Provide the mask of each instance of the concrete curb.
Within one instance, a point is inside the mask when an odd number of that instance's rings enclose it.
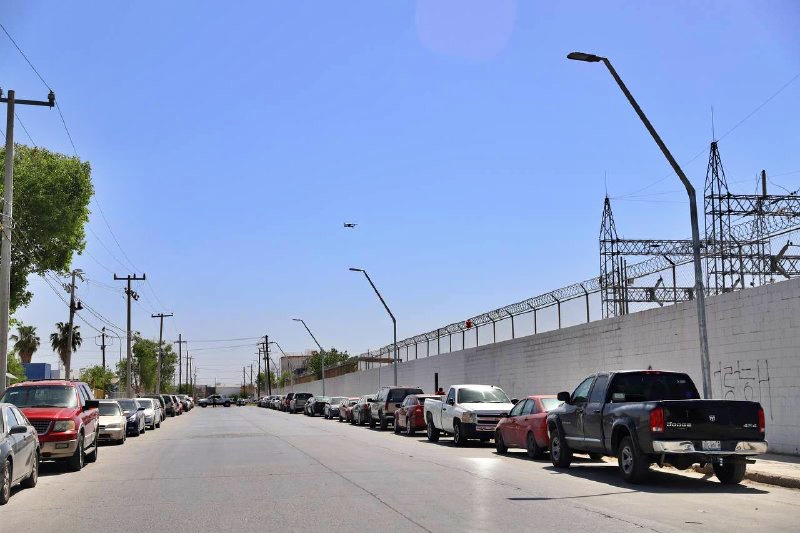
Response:
[[[800,489],[800,478],[792,477],[750,469],[754,465],[749,465],[745,475],[745,479],[761,483],[779,486],[786,488]],[[695,472],[708,475],[714,475],[712,467],[709,465],[702,467],[698,464],[694,464],[692,468]]]

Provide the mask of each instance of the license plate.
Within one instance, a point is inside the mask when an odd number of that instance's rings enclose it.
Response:
[[[496,426],[486,425],[480,425],[482,426],[477,426],[477,430],[480,431],[489,432],[494,431],[495,427]]]
[[[705,441],[704,439],[701,443],[702,450],[707,451],[717,451],[721,450],[721,443],[719,440],[713,441]]]

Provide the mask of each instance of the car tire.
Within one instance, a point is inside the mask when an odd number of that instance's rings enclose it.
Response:
[[[207,406],[207,404],[203,403],[202,403],[199,405],[203,408],[206,408]]]
[[[527,436],[527,454],[530,459],[541,459],[544,454],[544,450],[537,444],[533,433],[529,432]]]
[[[230,407],[231,403],[230,405],[230,402],[227,401],[223,403],[224,407]]]
[[[426,427],[426,434],[428,441],[433,442],[438,442],[440,435],[440,430],[434,426],[432,420],[428,420]]]
[[[411,437],[415,436],[415,429],[412,423],[408,421],[408,418],[406,424],[405,428],[405,432],[406,436]]]
[[[38,481],[39,459],[39,454],[38,449],[35,453],[34,463],[30,475],[21,482],[21,486],[27,489],[34,488]]]
[[[503,439],[501,431],[496,430],[495,435],[495,445],[497,453],[503,455],[507,454],[508,448]]]
[[[85,461],[87,463],[93,463],[97,461],[99,445],[99,428],[95,435],[93,445],[92,452],[86,454]]]
[[[78,438],[77,447],[72,457],[68,461],[68,465],[70,469],[74,472],[80,471],[84,465],[84,435],[81,433]]]
[[[468,440],[464,434],[464,431],[462,427],[460,422],[454,420],[453,429],[453,442],[456,447],[461,447],[466,446]]]
[[[553,466],[564,469],[569,467],[571,463],[573,455],[571,450],[561,434],[560,430],[556,429],[550,439],[550,453]]]
[[[121,438],[117,441],[117,444],[120,445],[124,444],[126,440],[126,432],[123,432],[123,434]]]
[[[2,469],[0,472],[0,506],[5,504],[10,500],[12,467],[10,460],[7,459],[3,464]]]
[[[388,427],[388,422],[389,422],[387,418],[383,416],[383,413],[379,413],[379,430],[381,431],[385,431]]]
[[[393,428],[394,434],[399,435],[400,433],[400,427],[398,424],[396,418],[395,421],[393,425]]]
[[[649,474],[650,463],[644,454],[642,454],[630,436],[626,436],[621,441],[617,451],[618,465],[624,479],[629,482],[634,483],[639,483]]]
[[[371,412],[369,415],[369,426],[372,430],[373,429],[376,427],[376,423],[374,419],[372,417]]]
[[[715,464],[712,465],[714,473],[720,482],[724,484],[739,484],[744,479],[746,472],[746,463],[742,462],[727,462],[721,465]]]

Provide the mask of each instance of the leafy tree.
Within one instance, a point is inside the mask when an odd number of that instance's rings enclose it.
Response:
[[[154,391],[157,377],[158,342],[136,336],[133,341],[132,354],[133,383],[137,391]],[[174,352],[171,344],[164,343],[163,348],[163,353],[161,369],[161,385],[160,390],[165,393],[173,392],[175,387],[171,384],[176,374],[177,356]],[[122,382],[126,384],[127,368],[127,363],[124,359],[118,365],[118,373]]]
[[[284,371],[281,376],[278,380],[278,386],[280,387],[284,387],[288,384],[291,383],[291,373],[288,371]]]
[[[80,374],[80,380],[89,383],[93,389],[101,389],[106,391],[110,388],[111,382],[117,376],[114,372],[100,365],[96,365],[84,369]]]
[[[350,357],[347,351],[339,352],[336,348],[332,348],[326,351],[324,361],[326,369],[343,362],[349,359]],[[313,351],[311,356],[308,361],[307,366],[309,372],[314,374],[320,379],[322,376],[321,364],[322,360],[318,351]]]
[[[8,383],[9,385],[23,381],[26,379],[24,368],[19,358],[18,359],[16,355],[13,351],[9,353],[7,359],[7,372],[15,376],[15,378],[9,380]]]
[[[74,254],[82,252],[85,246],[84,226],[88,222],[90,201],[93,191],[90,175],[91,170],[88,162],[40,148],[15,145],[14,190],[14,213],[15,233],[12,255],[10,308],[12,313],[20,306],[26,306],[32,298],[27,279],[31,273],[43,274],[48,271],[66,274],[70,266]],[[0,167],[4,166],[5,150],[0,147]],[[0,182],[0,193],[3,188]]]
[[[36,326],[26,326],[21,324],[17,326],[17,334],[10,335],[11,340],[14,341],[14,348],[19,355],[22,363],[26,364],[31,362],[33,355],[40,345],[40,339],[36,334]]]
[[[57,331],[50,335],[51,348],[58,353],[63,364],[67,367],[67,354],[69,339],[69,323],[57,322],[56,327]],[[79,331],[79,326],[73,325],[72,344],[72,351],[73,353],[82,345],[82,339]]]

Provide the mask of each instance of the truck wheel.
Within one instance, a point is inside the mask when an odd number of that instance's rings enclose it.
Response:
[[[88,453],[85,460],[88,463],[92,463],[96,462],[98,454],[99,444],[99,428],[95,435],[92,452]]]
[[[384,417],[383,413],[379,413],[379,428],[382,432],[388,428],[388,418]]]
[[[746,463],[742,462],[727,462],[721,465],[715,464],[712,465],[715,474],[719,481],[724,484],[738,484],[743,480],[746,472]]]
[[[0,472],[0,505],[6,504],[10,498],[11,484],[11,475],[12,473],[10,460],[7,459],[4,463]]]
[[[462,447],[466,445],[468,440],[464,434],[464,431],[461,425],[458,421],[454,421],[453,434],[453,442],[456,447]]]
[[[413,437],[415,433],[415,428],[414,430],[413,422],[407,418],[405,429],[405,435],[409,437]]]
[[[532,432],[529,432],[527,436],[527,454],[530,459],[541,459],[544,454],[544,450],[537,444],[534,436]]]
[[[632,483],[639,483],[648,475],[650,464],[647,460],[646,456],[640,452],[630,436],[626,436],[620,443],[617,454],[619,467],[625,480]]]
[[[369,427],[373,430],[376,426],[375,420],[372,417],[371,413],[367,416],[369,416]]]
[[[554,466],[558,468],[568,468],[571,464],[573,453],[558,429],[556,429],[551,436],[550,443],[550,449],[551,461]]]
[[[37,450],[34,458],[34,462],[30,474],[20,485],[24,488],[34,488],[38,481],[39,458],[39,454]]]
[[[81,433],[78,438],[77,447],[75,452],[72,457],[68,461],[68,465],[71,470],[75,472],[79,471],[83,468],[84,464],[84,437]]]
[[[502,434],[499,430],[495,432],[495,444],[496,450],[498,454],[507,454],[508,448],[504,442]]]
[[[427,439],[431,442],[438,442],[440,435],[439,429],[434,426],[432,420],[429,419],[427,422],[426,431],[427,435]]]
[[[396,418],[395,421],[393,425],[393,429],[395,434],[398,435],[402,432],[400,432],[400,427],[398,424]]]
[[[224,407],[230,407],[230,405],[231,405],[229,401],[224,402]]]

